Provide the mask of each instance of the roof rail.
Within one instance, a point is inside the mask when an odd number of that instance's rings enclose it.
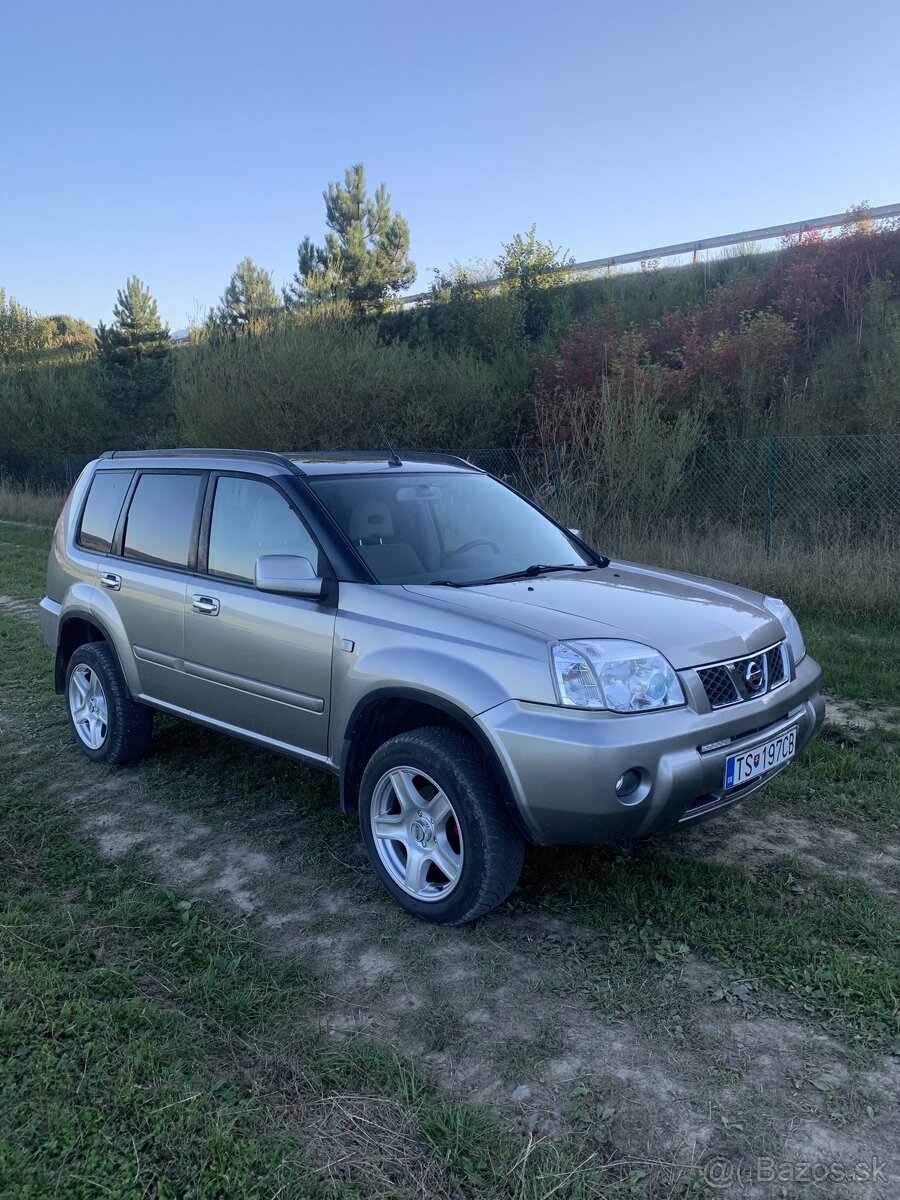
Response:
[[[435,453],[428,452],[406,451],[407,456],[412,457],[418,456],[431,461],[455,465],[459,465],[473,467],[477,470],[483,470],[469,460],[457,455],[437,452]],[[400,451],[401,457],[405,453]]]
[[[303,476],[305,473],[286,454],[270,451],[211,448],[173,448],[171,449],[124,450],[105,451],[100,455],[100,459],[117,459],[159,457],[208,457],[241,458],[272,463],[283,467],[294,474]]]
[[[234,449],[182,447],[167,449],[127,450],[107,450],[98,456],[102,460],[116,459],[187,457],[212,457],[250,459],[274,464],[297,476],[306,477],[307,473],[289,454],[271,451]],[[401,450],[399,455],[430,462],[467,467],[478,471],[483,469],[458,455],[410,450]],[[381,459],[387,457],[383,451],[338,451],[347,458],[362,461]],[[299,458],[308,457],[313,461],[318,458],[329,459],[335,451],[310,452],[294,451]]]
[[[321,460],[328,461],[338,455],[347,460],[364,462],[386,460],[390,455],[380,448],[375,450],[295,451],[291,455],[301,460],[317,461]],[[475,466],[470,461],[458,455],[442,452],[434,452],[406,448],[402,448],[396,451],[402,460],[416,460],[453,465]]]

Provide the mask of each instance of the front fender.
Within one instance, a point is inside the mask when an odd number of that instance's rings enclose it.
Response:
[[[482,667],[455,654],[439,650],[426,650],[421,647],[405,648],[394,645],[379,648],[356,659],[336,689],[352,698],[348,709],[354,708],[363,696],[383,689],[400,690],[406,689],[429,696],[464,712],[472,717],[509,699],[509,692],[492,673]],[[346,705],[342,695],[342,709]],[[337,721],[338,728],[345,728]]]

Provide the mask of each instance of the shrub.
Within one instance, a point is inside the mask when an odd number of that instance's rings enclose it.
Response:
[[[528,457],[532,464],[530,486],[540,500],[563,520],[577,519],[594,545],[610,544],[610,539],[640,541],[649,536],[667,514],[704,439],[705,418],[699,408],[681,410],[674,418],[667,417],[659,401],[663,384],[660,372],[638,364],[629,374],[614,368],[589,392],[578,390],[558,392],[551,403],[540,404],[535,411],[536,449]]]
[[[179,358],[175,382],[177,414],[181,439],[194,444],[319,449],[381,445],[374,423],[382,422],[396,447],[423,448],[509,444],[516,431],[514,403],[499,396],[489,369],[469,356],[379,343],[375,329],[338,324],[288,324],[257,337],[204,343],[185,348]]]
[[[53,363],[30,362],[0,373],[0,445],[21,456],[65,453],[90,454],[107,447],[112,421],[108,406],[103,398],[98,369],[95,362],[74,357],[68,360],[62,355]]]

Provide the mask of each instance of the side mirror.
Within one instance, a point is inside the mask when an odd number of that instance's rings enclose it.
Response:
[[[582,538],[582,531],[577,528],[569,528],[569,532],[578,538]]]
[[[306,557],[289,555],[264,555],[257,558],[254,571],[254,585],[256,589],[265,592],[309,598],[321,598],[324,586],[324,579],[316,576],[310,561]]]

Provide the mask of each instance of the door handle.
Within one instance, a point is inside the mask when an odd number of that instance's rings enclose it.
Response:
[[[121,587],[122,579],[120,575],[110,572],[102,572],[100,575],[100,582],[102,586],[110,590],[119,590]]]
[[[192,598],[192,606],[193,610],[201,614],[213,616],[218,615],[220,608],[219,601],[212,597],[201,595],[194,595]]]

